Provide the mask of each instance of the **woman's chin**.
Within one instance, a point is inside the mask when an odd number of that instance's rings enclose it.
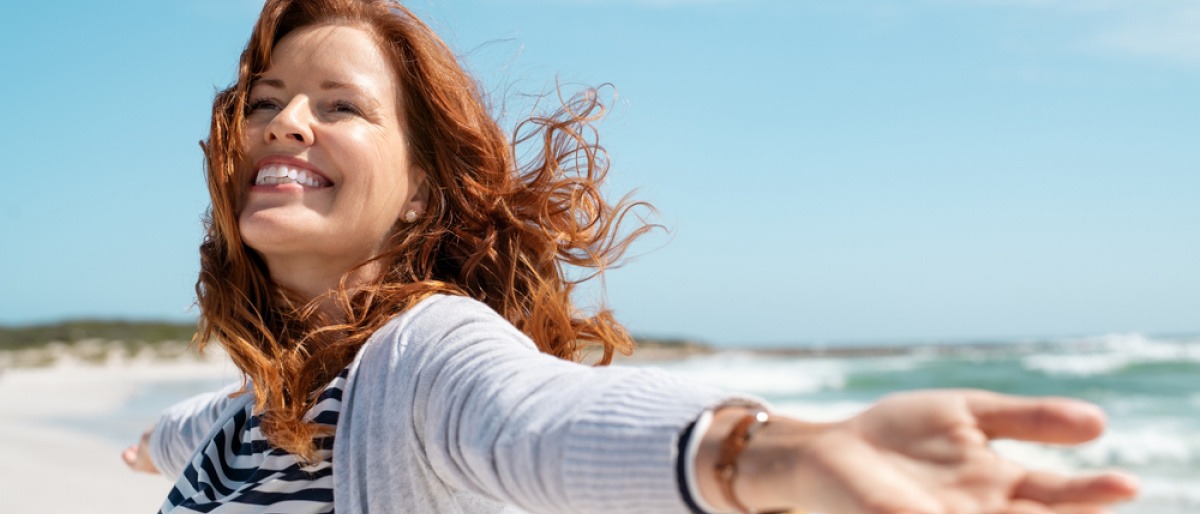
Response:
[[[242,214],[238,223],[242,239],[245,244],[264,256],[279,253],[303,253],[307,247],[311,247],[324,238],[319,226],[306,216],[291,216],[269,210]],[[308,248],[313,252],[317,248]]]

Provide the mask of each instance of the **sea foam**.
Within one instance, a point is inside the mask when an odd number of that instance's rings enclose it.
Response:
[[[1025,356],[1022,361],[1025,368],[1032,371],[1038,371],[1053,375],[1092,376],[1116,373],[1136,364],[1184,362],[1200,363],[1200,342],[1193,340],[1174,341],[1153,339],[1140,334],[1111,334],[1098,337],[1066,340],[1059,343],[1057,351],[1043,352]]]
[[[837,359],[780,359],[760,356],[744,352],[722,352],[708,356],[691,358],[673,363],[663,363],[658,365],[671,372],[689,379],[726,389],[766,396],[793,395],[842,389],[846,383],[846,371],[844,363]]]

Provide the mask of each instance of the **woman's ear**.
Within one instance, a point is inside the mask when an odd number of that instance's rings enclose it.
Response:
[[[430,188],[426,173],[422,170],[416,169],[411,169],[412,177],[409,185],[416,190],[409,200],[404,212],[414,211],[419,214],[423,214],[427,211],[430,194]]]

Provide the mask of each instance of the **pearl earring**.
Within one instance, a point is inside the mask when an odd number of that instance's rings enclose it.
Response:
[[[404,216],[404,222],[411,223],[415,222],[418,218],[418,213],[414,210],[408,210]]]

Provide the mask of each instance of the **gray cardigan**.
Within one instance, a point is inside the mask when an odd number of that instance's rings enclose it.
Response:
[[[335,438],[333,466],[335,511],[345,513],[437,512],[454,513],[542,512],[547,513],[687,513],[676,478],[677,443],[682,430],[707,408],[729,403],[759,403],[753,398],[731,395],[693,384],[654,369],[583,366],[539,353],[532,341],[483,303],[461,297],[435,295],[393,319],[370,338],[351,365]],[[178,477],[200,445],[211,438],[213,428],[251,402],[250,394],[230,398],[234,387],[188,400],[166,411],[149,441],[152,459],[165,476]]]

